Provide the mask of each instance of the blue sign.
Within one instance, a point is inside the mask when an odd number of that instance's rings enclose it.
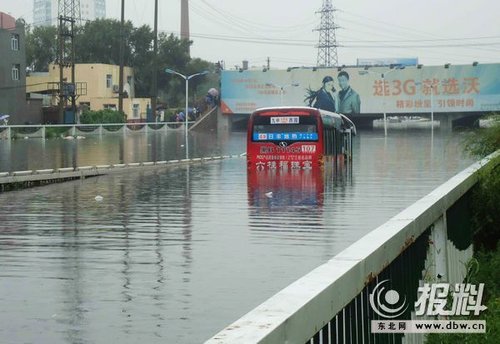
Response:
[[[318,135],[319,134],[315,133],[291,132],[293,133],[253,133],[253,141],[269,141],[282,140],[305,141],[314,141],[318,140]]]

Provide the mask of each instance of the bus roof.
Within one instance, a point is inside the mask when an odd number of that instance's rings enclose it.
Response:
[[[354,124],[349,118],[344,115],[320,109],[304,106],[280,106],[278,107],[268,107],[256,109],[252,114],[252,116],[271,111],[272,115],[287,115],[288,112],[291,115],[298,115],[294,112],[302,111],[317,115],[322,118],[325,125],[338,127],[336,128],[341,129],[343,123],[346,128],[352,128],[355,136],[356,134],[356,129]]]
[[[315,108],[304,106],[281,106],[279,107],[270,107],[260,108],[255,110],[254,113],[271,112],[273,111],[278,112],[282,112],[284,116],[285,114],[286,116],[286,112],[297,111],[305,111],[310,113],[323,114],[336,117],[341,118],[340,114],[327,111]]]

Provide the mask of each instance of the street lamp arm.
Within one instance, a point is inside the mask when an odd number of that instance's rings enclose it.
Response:
[[[188,81],[189,80],[197,76],[200,76],[205,75],[209,73],[208,71],[204,71],[202,72],[196,73],[187,77]]]
[[[165,73],[178,75],[178,76],[182,77],[185,81],[185,124],[184,122],[185,128],[185,145],[186,159],[190,158],[189,157],[189,147],[188,130],[188,126],[189,110],[188,103],[189,81],[190,79],[200,75],[204,75],[208,73],[208,71],[204,71],[188,76],[182,74],[174,70],[167,68],[166,70],[165,68]]]
[[[179,76],[186,80],[188,78],[187,76],[180,73],[176,71],[169,69],[165,69],[165,72],[169,74],[174,74]]]
[[[383,79],[389,74],[395,71],[405,69],[405,66],[398,66],[394,68],[384,72],[376,72],[365,69],[365,70],[358,71],[358,74],[361,75],[371,74],[380,76]]]
[[[365,69],[357,72],[360,75],[372,74],[379,75],[382,80],[383,84],[382,86],[383,88],[383,105],[384,111],[383,115],[384,119],[384,135],[387,136],[387,115],[385,107],[386,105],[385,99],[386,99],[385,77],[389,74],[397,70],[401,70],[406,68],[403,66],[399,65],[394,68],[384,72],[375,72],[368,70],[368,67],[365,67]]]

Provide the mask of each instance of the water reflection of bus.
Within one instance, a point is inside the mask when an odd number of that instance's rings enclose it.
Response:
[[[323,205],[323,195],[324,191],[323,172],[319,169],[311,169],[309,170],[296,170],[284,173],[269,170],[259,171],[249,170],[247,175],[249,206],[253,207],[276,208],[299,207],[315,207]]]
[[[277,108],[266,108],[257,110],[251,115],[248,126],[247,139],[247,162],[249,170],[277,170],[281,171],[302,170],[317,168],[323,165],[325,156],[330,156],[343,158],[351,155],[352,143],[351,137],[355,132],[354,124],[343,115],[306,107],[279,107]]]

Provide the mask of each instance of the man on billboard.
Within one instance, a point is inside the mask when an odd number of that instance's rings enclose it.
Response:
[[[337,76],[339,84],[341,89],[338,93],[339,103],[338,111],[341,113],[346,115],[360,113],[360,103],[361,105],[359,94],[353,90],[350,86],[349,81],[349,74],[345,71],[341,71]]]

